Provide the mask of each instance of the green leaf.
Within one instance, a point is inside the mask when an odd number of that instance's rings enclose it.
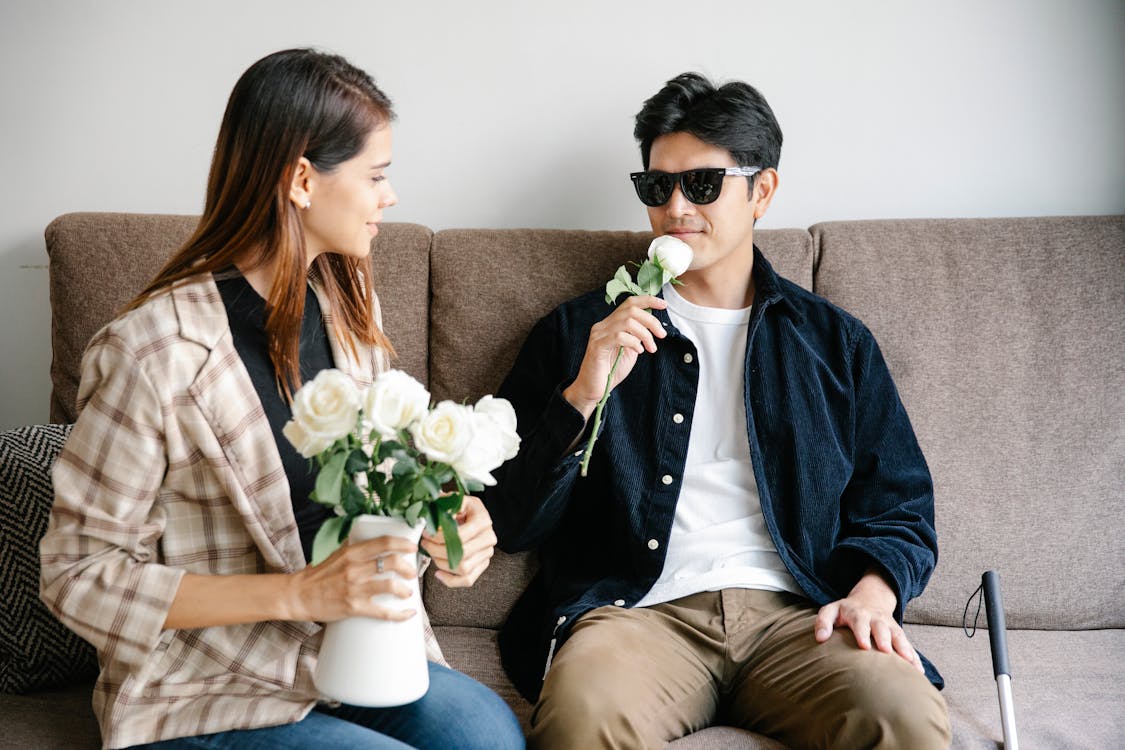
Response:
[[[367,512],[367,499],[364,493],[353,483],[349,481],[344,486],[343,496],[341,504],[346,514],[350,516],[360,515]]]
[[[392,471],[392,476],[396,479],[415,475],[419,472],[420,468],[415,458],[405,451],[396,451],[392,457],[395,461]]]
[[[613,279],[606,284],[606,300],[607,304],[614,304],[620,295],[628,293],[628,287],[617,279]]]
[[[343,523],[340,529],[338,540],[339,544],[343,544],[350,534],[350,530],[356,517],[348,515],[343,517]]]
[[[312,565],[317,565],[328,557],[342,545],[339,538],[341,529],[345,519],[339,516],[333,516],[323,523],[315,536],[312,547]]]
[[[657,264],[647,261],[641,266],[637,276],[637,280],[640,287],[645,290],[646,294],[653,295],[657,294],[660,290],[662,286],[663,273]]]
[[[428,473],[424,473],[420,478],[420,484],[425,488],[429,499],[436,500],[441,494],[441,486],[438,479]]]
[[[361,449],[354,449],[347,457],[344,472],[346,475],[351,476],[362,471],[365,471],[368,465],[368,458],[365,452]]]
[[[621,265],[617,270],[613,278],[627,288],[632,282],[632,277],[625,265]]]
[[[386,503],[389,508],[399,511],[405,507],[412,498],[412,484],[404,481],[399,481],[391,484],[389,488],[389,498],[386,498]]]
[[[481,493],[484,489],[484,485],[480,482],[471,480],[467,480],[465,483],[466,490],[470,493]]]
[[[426,525],[426,529],[429,534],[434,534],[438,531],[437,508],[435,504],[425,505],[423,511],[423,515]]]
[[[403,445],[392,440],[388,440],[381,443],[376,450],[375,456],[377,457],[376,463],[380,463],[387,458],[392,456],[395,452],[403,450]]]
[[[450,513],[443,511],[438,513],[438,519],[447,550],[451,570],[456,571],[463,556],[463,550],[456,522]]]
[[[321,469],[316,479],[315,486],[316,502],[328,505],[336,505],[340,503],[341,486],[344,479],[344,469],[348,454],[344,452],[340,452],[333,455]]]
[[[416,524],[425,506],[421,500],[408,507],[404,515],[404,519],[408,525],[412,527]]]
[[[437,499],[436,504],[440,511],[451,513],[459,512],[463,501],[463,495],[460,493],[451,493],[453,494],[443,495]]]
[[[372,471],[367,475],[369,486],[380,498],[386,497],[387,493],[387,483],[382,472],[378,471]]]

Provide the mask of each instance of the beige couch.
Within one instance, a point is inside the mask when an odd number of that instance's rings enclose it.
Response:
[[[995,748],[1002,737],[986,632],[971,640],[961,630],[963,607],[986,569],[1000,572],[1007,615],[1017,725],[1025,748],[1125,748],[1125,689],[1119,673],[1125,663],[1125,251],[1125,216],[1008,219],[833,222],[802,229],[760,230],[757,242],[780,273],[853,312],[870,326],[883,348],[934,475],[940,552],[937,569],[925,594],[906,609],[907,633],[945,674],[956,748]],[[639,233],[544,230],[431,230],[414,224],[387,224],[375,243],[376,280],[388,332],[400,355],[399,365],[428,384],[435,398],[474,399],[497,388],[532,323],[565,298],[602,285],[619,263],[642,256],[649,237]],[[53,314],[52,422],[72,421],[80,354],[90,336],[131,296],[193,227],[193,217],[87,213],[62,216],[47,228]],[[498,554],[486,575],[470,591],[453,591],[428,580],[424,598],[450,663],[498,690],[525,723],[530,709],[514,691],[499,666],[495,633],[536,563],[532,556]],[[88,684],[18,696],[0,695],[0,748],[97,747]],[[715,726],[673,744],[682,748],[768,747],[774,744],[744,731]]]

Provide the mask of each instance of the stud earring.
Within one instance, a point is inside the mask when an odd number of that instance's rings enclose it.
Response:
[[[311,207],[311,199],[306,199],[306,201],[304,204],[303,208],[307,209]]]

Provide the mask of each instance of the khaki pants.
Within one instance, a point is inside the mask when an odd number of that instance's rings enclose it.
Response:
[[[837,629],[825,644],[817,644],[812,634],[817,608],[806,599],[791,594],[747,589],[731,589],[706,592],[647,608],[602,607],[583,615],[553,661],[532,716],[529,745],[534,748],[653,748],[718,722],[769,735],[792,747],[857,748],[948,748],[951,736],[947,707],[940,693],[914,667],[897,655],[860,650],[848,628]]]

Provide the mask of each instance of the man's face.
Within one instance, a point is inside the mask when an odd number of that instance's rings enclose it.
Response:
[[[693,247],[694,256],[689,272],[709,270],[745,273],[745,267],[753,258],[753,224],[759,208],[758,201],[751,201],[748,179],[741,176],[725,176],[718,198],[712,204],[696,205],[687,200],[680,187],[676,185],[669,200],[661,206],[647,208],[652,231],[658,235],[667,234],[677,237]],[[659,137],[652,143],[648,170],[674,173],[692,169],[756,165],[738,165],[726,149],[708,144],[687,132],[678,132]]]

